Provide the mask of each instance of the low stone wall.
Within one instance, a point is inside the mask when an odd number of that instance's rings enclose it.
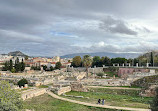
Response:
[[[130,84],[131,82],[126,80],[118,79],[92,79],[90,80],[89,78],[88,80],[84,80],[80,82],[84,85],[90,85],[94,86],[92,85],[96,86],[98,85],[101,86],[130,86]]]
[[[67,92],[70,92],[71,91],[71,87],[69,86],[65,87],[61,87],[57,89],[58,90],[54,92],[59,95],[63,94]]]
[[[88,72],[91,73],[95,73],[93,74],[104,72],[103,69],[103,67],[97,67],[95,68],[88,68]]]
[[[86,72],[80,72],[76,77],[77,80],[80,80],[84,78],[85,76],[86,78]]]
[[[45,93],[46,93],[46,89],[34,89],[32,90],[32,89],[24,92],[22,92],[21,98],[24,100],[34,97],[41,95]]]

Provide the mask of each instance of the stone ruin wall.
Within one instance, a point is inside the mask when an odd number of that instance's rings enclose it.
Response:
[[[82,84],[78,82],[74,83],[71,83],[71,90],[74,91],[84,92],[88,92],[88,88],[87,88]]]
[[[59,87],[61,88],[57,89],[58,90],[54,92],[59,95],[63,94],[67,92],[70,92],[71,91],[71,87],[69,86],[65,87]]]
[[[21,96],[22,99],[24,100],[38,96],[46,93],[46,89],[33,89],[35,90],[30,90],[26,92],[24,92]]]

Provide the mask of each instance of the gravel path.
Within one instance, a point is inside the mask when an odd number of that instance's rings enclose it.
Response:
[[[83,105],[97,107],[105,108],[112,109],[126,110],[133,111],[152,111],[150,109],[146,109],[136,108],[122,107],[115,106],[101,105],[88,103],[74,100],[69,99],[58,96],[50,91],[47,91],[47,95],[48,94],[54,98],[59,99],[61,100],[70,102]]]

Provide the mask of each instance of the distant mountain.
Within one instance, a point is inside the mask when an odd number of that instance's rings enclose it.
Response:
[[[23,57],[28,56],[23,53],[19,51],[15,51],[13,52],[9,52],[8,55],[11,56],[21,56]]]
[[[96,56],[100,56],[101,57],[106,56],[112,58],[120,57],[129,58],[134,58],[138,57],[141,53],[116,53],[102,52],[97,52],[95,53],[77,53],[65,55],[60,57],[63,58],[72,58],[76,56],[80,56],[83,57],[85,55]]]

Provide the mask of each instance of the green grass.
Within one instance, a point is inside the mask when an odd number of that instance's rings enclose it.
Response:
[[[46,94],[39,96],[32,99],[31,99],[24,101],[24,108],[27,109],[34,109],[36,111],[118,111],[120,110],[110,109],[98,108],[94,107],[86,106],[73,103],[69,102],[67,102],[55,99],[50,96]]]
[[[38,86],[38,88],[48,88],[50,86],[44,85],[40,85],[42,86]]]
[[[89,91],[91,92],[78,92],[72,91],[65,94],[69,95],[80,96],[89,97],[89,99],[84,98],[80,98],[68,97],[69,98],[81,101],[87,102],[96,103],[99,98],[102,99],[103,97],[106,101],[107,106],[108,105],[115,106],[127,107],[140,108],[148,108],[149,106],[149,102],[153,99],[149,97],[143,97],[139,96],[139,91],[131,90],[122,90],[114,89],[116,90],[110,89],[94,88]]]
[[[113,77],[115,74],[115,77],[119,77],[118,76],[116,72],[108,71],[110,72],[106,72],[104,73],[108,75],[106,76]]]

